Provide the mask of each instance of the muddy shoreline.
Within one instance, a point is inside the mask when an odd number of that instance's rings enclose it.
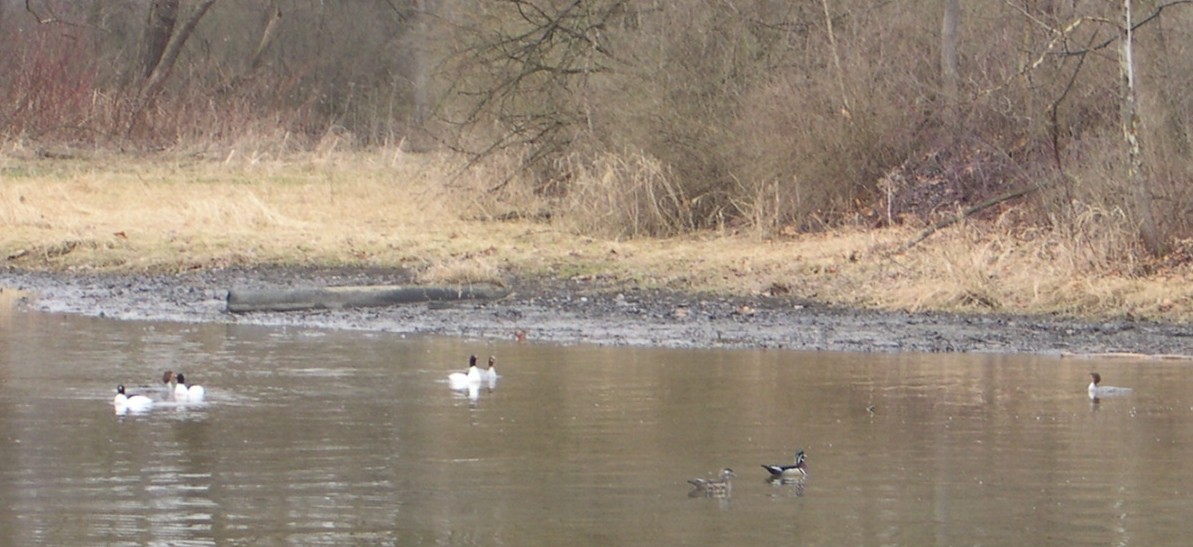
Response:
[[[303,312],[228,314],[224,308],[229,288],[255,288],[406,284],[411,280],[401,271],[355,269],[245,268],[200,271],[173,275],[54,273],[0,270],[0,287],[29,294],[22,306],[39,311],[132,320],[226,323],[360,330],[406,334],[445,335],[513,340],[517,331],[524,331],[529,342],[574,343],[692,348],[782,348],[822,351],[888,352],[976,352],[1060,354],[1138,353],[1152,355],[1193,354],[1193,329],[1188,325],[1123,320],[1087,322],[1061,318],[937,313],[912,313],[838,309],[790,298],[763,297],[733,298],[655,290],[619,289],[594,281],[542,282],[522,279],[508,283],[512,293],[499,301],[416,304],[388,307]]]

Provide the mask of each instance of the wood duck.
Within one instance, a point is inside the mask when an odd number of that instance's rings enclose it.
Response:
[[[799,480],[808,477],[805,452],[800,449],[795,456],[795,463],[792,465],[762,465],[771,475],[771,479],[792,480]]]
[[[715,479],[694,478],[687,481],[695,487],[691,494],[694,497],[704,496],[705,497],[716,497],[721,498],[730,496],[732,487],[730,479],[736,476],[731,468],[724,468],[720,473],[719,478]]]

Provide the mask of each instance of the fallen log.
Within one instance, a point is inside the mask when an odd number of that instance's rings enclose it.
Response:
[[[233,288],[227,292],[226,311],[233,313],[264,311],[293,311],[386,306],[434,301],[483,300],[501,298],[508,294],[507,290],[488,285],[469,285],[456,287],[408,286],[361,286],[248,289]]]

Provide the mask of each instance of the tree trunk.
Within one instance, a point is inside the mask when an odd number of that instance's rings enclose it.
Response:
[[[264,54],[268,49],[276,34],[283,16],[283,13],[276,1],[271,3],[265,24],[257,47],[251,59],[249,66],[249,73],[255,73],[263,62]]]
[[[957,127],[957,106],[959,83],[958,60],[957,51],[958,41],[957,34],[960,11],[960,0],[946,0],[942,20],[941,45],[941,55],[940,62],[943,105],[942,114],[942,121],[946,128],[951,131]]]
[[[841,114],[847,121],[852,119],[852,109],[846,88],[840,56],[836,41],[831,14],[827,0],[822,0],[822,6],[825,16],[827,33],[839,89],[841,105]]]
[[[141,120],[144,112],[160,92],[166,81],[185,43],[189,38],[199,22],[216,0],[202,0],[180,28],[171,35],[158,61],[143,84],[134,105],[127,129],[127,135],[131,135]]]
[[[408,124],[415,142],[407,141],[406,145],[412,150],[421,150],[426,148],[430,140],[426,138],[426,133],[429,129],[427,125],[432,113],[432,72],[434,64],[432,44],[436,43],[433,34],[432,23],[438,12],[438,0],[414,0],[413,39],[408,48],[411,56],[409,79],[411,87],[412,107]]]
[[[160,91],[173,67],[184,45],[191,35],[199,22],[216,0],[202,0],[180,28],[170,38],[162,53],[161,58],[148,77],[141,91],[142,101],[152,100]]]
[[[1152,211],[1152,200],[1148,186],[1141,150],[1135,69],[1133,59],[1132,0],[1123,0],[1123,25],[1120,29],[1120,40],[1121,110],[1122,127],[1127,148],[1127,180],[1134,203],[1134,209],[1139,224],[1140,236],[1148,252],[1155,256],[1164,254],[1164,243]]]
[[[388,306],[415,303],[469,300],[490,300],[505,297],[510,291],[496,286],[480,284],[473,285],[429,287],[413,286],[370,286],[246,289],[233,288],[227,292],[226,311],[233,313],[276,311],[293,311]]]
[[[166,48],[175,25],[179,8],[179,0],[152,0],[149,7],[148,18],[145,29],[142,62],[142,77],[148,78],[158,65]]]

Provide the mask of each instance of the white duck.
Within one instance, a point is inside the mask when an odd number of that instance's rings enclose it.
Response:
[[[122,413],[126,411],[139,412],[147,411],[153,407],[153,400],[144,395],[136,394],[127,394],[124,385],[118,385],[116,391],[117,393],[113,400],[114,407],[117,412]]]
[[[467,373],[456,372],[449,374],[449,381],[453,389],[465,389],[472,385],[479,384],[482,379],[482,375],[477,365],[477,356],[471,355],[469,359],[469,368]]]
[[[174,393],[175,399],[179,401],[196,402],[202,402],[205,396],[205,387],[198,385],[190,385],[186,384],[184,373],[176,373],[173,378],[176,382],[174,389]]]
[[[1094,372],[1090,372],[1091,382],[1088,387],[1088,395],[1091,400],[1095,400],[1101,397],[1113,396],[1129,394],[1132,390],[1131,388],[1110,386],[1100,386],[1101,378],[1100,373]]]

